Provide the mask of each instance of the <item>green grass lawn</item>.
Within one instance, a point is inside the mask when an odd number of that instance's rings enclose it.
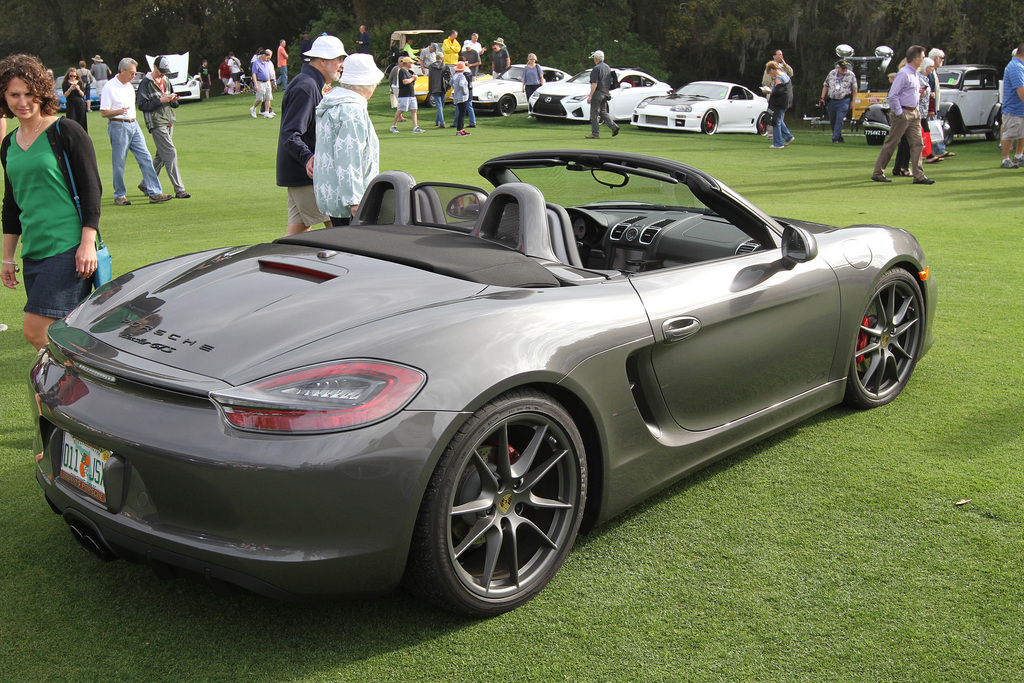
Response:
[[[582,538],[553,582],[535,601],[489,622],[458,619],[400,591],[374,601],[289,605],[241,595],[219,597],[203,584],[160,581],[144,565],[99,562],[74,543],[64,523],[49,510],[34,480],[25,378],[33,353],[20,334],[24,289],[0,291],[0,376],[0,681],[256,680],[671,681],[1024,681],[1024,438],[1022,277],[1018,262],[1024,247],[1024,170],[1001,170],[995,144],[976,138],[952,145],[957,158],[925,168],[937,184],[914,187],[908,177],[883,186],[868,179],[878,150],[852,134],[845,145],[832,145],[827,132],[791,124],[798,140],[784,151],[769,150],[767,140],[749,135],[678,135],[637,131],[627,126],[615,139],[585,140],[586,127],[482,115],[470,138],[432,127],[433,111],[424,110],[425,135],[389,134],[391,112],[382,88],[370,105],[381,139],[381,168],[406,170],[418,179],[483,184],[475,169],[493,155],[519,150],[591,146],[666,156],[701,167],[771,213],[833,224],[884,223],[910,229],[923,244],[939,287],[935,345],[898,401],[867,413],[834,408],[702,471]],[[180,106],[175,134],[183,177],[193,198],[150,206],[134,187],[142,177],[131,158],[126,175],[132,207],[113,206],[109,146],[99,114],[89,119],[105,189],[101,231],[114,256],[115,275],[176,253],[270,240],[284,234],[286,193],[274,183],[278,120],[251,119],[248,95]]]

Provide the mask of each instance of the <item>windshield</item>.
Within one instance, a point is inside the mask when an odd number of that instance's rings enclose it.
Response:
[[[575,83],[589,83],[590,79],[590,74],[593,69],[588,69],[573,76],[568,82]]]
[[[717,100],[726,98],[728,88],[724,85],[702,82],[695,82],[683,86],[675,91],[676,95],[688,96],[700,99],[712,99]]]
[[[940,68],[935,72],[937,81],[941,87],[946,87],[952,89],[957,88],[961,79],[963,72],[959,70],[949,70]]]
[[[497,77],[503,80],[522,81],[522,75],[523,67],[518,65],[511,67]]]
[[[607,164],[600,168],[585,167],[578,165],[513,169],[513,173],[522,181],[543,189],[545,200],[567,207],[638,208],[644,207],[677,208],[693,211],[710,212],[702,201],[697,198],[680,176],[678,180],[660,172],[649,172],[658,177],[647,177],[628,173],[628,169],[611,164]]]

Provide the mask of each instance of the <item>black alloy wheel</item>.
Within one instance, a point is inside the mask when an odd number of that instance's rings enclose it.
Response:
[[[922,348],[924,331],[924,305],[919,282],[903,268],[894,268],[883,275],[875,288],[860,325],[850,366],[845,397],[848,404],[859,408],[874,408],[888,403],[899,395],[910,378]]]
[[[571,417],[561,405],[542,393],[524,390],[508,392],[478,410],[457,433],[438,463],[421,506],[404,582],[412,591],[455,612],[476,617],[491,617],[510,611],[534,597],[551,580],[574,545],[587,496],[587,468],[581,439]]]
[[[517,101],[515,95],[508,94],[501,97],[495,107],[495,109],[500,116],[508,116],[516,111],[517,105]]]

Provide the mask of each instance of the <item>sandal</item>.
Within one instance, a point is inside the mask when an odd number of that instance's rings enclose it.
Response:
[[[897,176],[908,177],[913,176],[909,169],[901,169],[899,170],[894,170],[893,175]]]
[[[934,156],[925,159],[925,163],[929,163],[930,164],[939,162],[944,158],[941,156]]]
[[[946,151],[948,152],[943,153],[940,158],[950,157],[954,157],[957,155],[953,152],[952,152]]]

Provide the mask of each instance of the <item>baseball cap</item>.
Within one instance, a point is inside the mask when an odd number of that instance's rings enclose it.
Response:
[[[173,79],[179,75],[175,72],[171,72],[172,67],[169,60],[164,56],[158,56],[154,59],[153,66],[163,74],[168,77]]]
[[[336,37],[328,35],[321,35],[315,39],[310,49],[302,55],[313,58],[332,59],[343,56],[347,56],[342,41]]]

